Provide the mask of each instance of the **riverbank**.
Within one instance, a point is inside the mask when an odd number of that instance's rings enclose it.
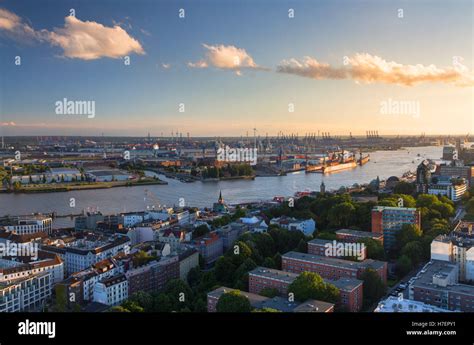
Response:
[[[49,193],[62,192],[86,190],[101,189],[106,189],[120,187],[130,187],[148,185],[166,185],[169,183],[158,179],[145,179],[147,180],[129,181],[98,182],[65,183],[45,184],[25,185],[13,190],[1,190],[0,193],[22,193],[26,194],[35,193]]]

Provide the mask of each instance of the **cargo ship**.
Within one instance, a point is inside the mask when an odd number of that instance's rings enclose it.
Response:
[[[323,166],[321,170],[319,171],[322,173],[329,173],[347,169],[351,169],[357,167],[357,165],[356,161],[349,161],[349,162],[332,165]]]
[[[311,173],[320,172],[320,170],[324,167],[321,165],[309,165],[311,166],[307,166],[305,170],[306,173]]]
[[[359,165],[362,166],[369,162],[370,160],[370,155],[368,155],[364,157],[363,157],[361,153],[361,156],[359,160]]]
[[[357,161],[352,153],[346,153],[343,149],[341,154],[333,154],[331,158],[327,161],[325,161],[321,167],[322,168],[316,172],[325,173],[329,173],[347,169],[351,169],[357,167]]]

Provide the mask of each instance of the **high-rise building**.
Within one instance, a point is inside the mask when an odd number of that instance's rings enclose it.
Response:
[[[383,234],[383,238],[384,248],[387,250],[393,246],[395,242],[395,236],[397,232],[399,232],[404,224],[411,224],[421,226],[421,214],[416,208],[394,207],[377,206],[372,209],[372,232]]]

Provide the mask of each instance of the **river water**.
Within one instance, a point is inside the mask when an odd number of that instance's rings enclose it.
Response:
[[[185,205],[201,207],[209,207],[217,200],[220,190],[226,203],[233,203],[273,199],[275,195],[292,196],[296,191],[318,190],[323,179],[327,190],[336,189],[342,186],[350,186],[356,183],[367,183],[376,178],[385,179],[393,175],[398,176],[409,170],[414,171],[422,159],[427,158],[439,160],[442,154],[442,146],[408,148],[395,151],[383,151],[371,152],[371,161],[364,166],[327,175],[315,173],[307,174],[303,171],[279,177],[259,177],[254,180],[235,180],[231,181],[183,183],[176,180],[159,176],[169,185],[154,185],[53,193],[27,194],[0,194],[0,216],[9,215],[23,215],[38,212],[46,213],[54,211],[61,215],[66,214],[78,214],[84,209],[97,209],[106,214],[119,212],[143,210],[149,205],[164,205],[171,206],[179,203],[180,198],[184,198]],[[57,219],[56,224],[62,225],[71,221],[67,219]],[[75,207],[70,207],[71,198],[75,198]]]

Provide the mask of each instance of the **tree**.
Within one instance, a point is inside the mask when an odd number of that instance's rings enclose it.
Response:
[[[403,194],[410,195],[414,193],[415,189],[415,188],[414,184],[405,181],[401,181],[397,183],[394,188],[394,193],[399,194]]]
[[[251,312],[252,308],[249,300],[237,290],[238,291],[232,291],[225,293],[220,297],[216,306],[216,312]]]
[[[412,265],[416,265],[422,261],[423,257],[423,248],[421,242],[417,241],[412,241],[408,243],[402,248],[401,254],[410,258]]]
[[[409,257],[405,255],[402,255],[397,261],[396,266],[396,270],[399,277],[403,277],[404,276],[410,272],[412,268],[412,263]]]
[[[194,239],[202,236],[208,233],[210,230],[208,226],[209,225],[203,224],[194,229],[192,233],[192,236]]]
[[[345,227],[349,226],[349,220],[351,219],[352,213],[356,208],[349,202],[344,202],[331,208],[328,215],[329,224],[333,227]]]
[[[338,289],[334,285],[324,282],[320,275],[312,272],[302,272],[289,286],[287,291],[294,293],[295,299],[301,301],[305,301],[309,299],[313,299],[320,300],[333,303],[337,302],[340,294]]]
[[[259,293],[259,295],[271,298],[275,297],[280,295],[280,294],[279,290],[275,288],[265,287]]]
[[[385,254],[383,245],[378,241],[375,240],[371,238],[365,238],[359,241],[364,244],[366,246],[367,250],[367,256],[369,259],[380,260],[385,260]]]
[[[141,307],[144,311],[148,312],[153,310],[154,305],[153,304],[153,300],[152,296],[148,293],[143,291],[140,291],[130,296],[128,301],[132,303],[134,303]],[[129,311],[134,311],[131,309],[123,303],[122,306],[126,307]]]
[[[303,239],[302,238],[298,244],[297,248],[295,250],[302,253],[307,253],[307,242]]]
[[[379,300],[385,293],[386,287],[377,273],[374,269],[368,268],[361,274],[360,278],[363,282],[363,291],[364,303],[366,307],[370,306],[375,302]]]
[[[127,309],[122,306],[116,306],[112,307],[107,311],[112,312],[129,312],[131,311]]]
[[[222,285],[226,285],[228,286],[232,284],[233,278],[233,274],[237,267],[236,266],[232,261],[232,259],[226,256],[221,256],[223,257],[219,257],[215,264],[215,274],[217,279]]]
[[[409,242],[415,241],[420,239],[422,235],[422,232],[418,225],[412,224],[403,224],[401,229],[400,230],[395,236],[397,243],[398,247],[401,248],[403,247]]]
[[[465,208],[467,213],[471,215],[474,215],[474,197],[472,197],[466,204]]]
[[[122,305],[122,307],[131,312],[144,312],[144,308],[137,303],[133,301],[127,300]]]
[[[172,311],[182,311],[182,309],[187,307],[191,307],[194,300],[194,296],[193,292],[187,283],[182,280],[178,279],[171,279],[166,285],[164,292],[169,298],[171,305]]]

